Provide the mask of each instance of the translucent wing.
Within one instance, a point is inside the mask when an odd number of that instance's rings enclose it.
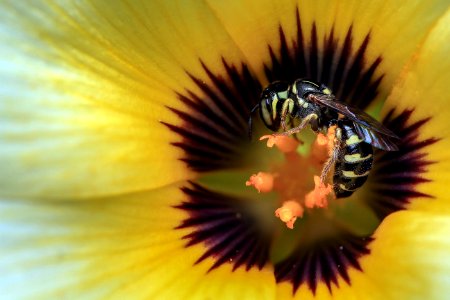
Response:
[[[379,122],[363,111],[359,109],[349,106],[341,102],[337,101],[335,97],[331,95],[317,94],[309,94],[307,97],[309,101],[334,109],[354,122],[356,132],[366,142],[377,148],[389,151],[394,151],[398,150],[397,144],[400,138],[394,133],[385,127]]]
[[[368,143],[377,148],[388,151],[398,151],[398,146],[397,146],[399,139],[395,137],[388,136],[380,133],[381,132],[374,131],[366,127],[355,122],[353,122],[356,132],[359,137],[363,138],[366,143]]]

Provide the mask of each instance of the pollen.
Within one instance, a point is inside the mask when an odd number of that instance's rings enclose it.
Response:
[[[318,145],[323,146],[328,144],[328,140],[327,136],[326,136],[321,133],[319,133],[317,137],[316,141]]]
[[[331,155],[331,153],[334,147],[335,138],[336,132],[336,125],[328,127],[327,135],[320,133],[319,133],[316,139],[316,142],[318,146],[326,146]]]
[[[315,186],[313,191],[309,192],[305,197],[305,203],[304,203],[307,208],[312,208],[316,207],[321,208],[325,208],[329,205],[328,204],[327,196],[331,194],[332,190],[332,186],[329,184],[326,185],[322,182],[321,181],[319,176],[314,176],[314,182]]]
[[[262,172],[258,172],[257,174],[253,174],[246,183],[246,186],[253,186],[257,189],[259,193],[261,192],[266,193],[272,191],[274,183],[274,175],[270,173]]]
[[[275,216],[285,223],[287,228],[294,229],[294,223],[307,214],[311,213],[313,209],[327,209],[329,201],[335,198],[332,185],[323,181],[329,181],[328,177],[323,175],[329,173],[325,172],[321,176],[316,176],[321,173],[324,168],[324,166],[332,154],[335,141],[335,127],[330,127],[326,135],[322,134],[318,134],[317,138],[311,145],[307,154],[302,155],[296,151],[301,143],[291,137],[275,134],[262,136],[259,140],[267,140],[267,147],[275,147],[284,154],[284,161],[280,163],[274,163],[269,172],[260,172],[251,176],[245,185],[255,187],[258,191],[263,193],[274,192],[278,194],[279,207],[275,212]]]

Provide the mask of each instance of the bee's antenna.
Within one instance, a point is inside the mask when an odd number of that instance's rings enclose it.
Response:
[[[252,135],[252,116],[256,110],[258,110],[260,105],[259,104],[259,103],[255,105],[252,109],[250,113],[249,119],[248,122],[248,136],[251,141]]]

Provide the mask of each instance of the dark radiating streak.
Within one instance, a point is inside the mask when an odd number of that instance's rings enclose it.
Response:
[[[187,198],[182,204],[175,206],[175,208],[186,211],[189,216],[175,229],[190,228],[191,232],[182,237],[187,240],[186,247],[190,247],[199,243],[203,243],[209,248],[194,262],[197,264],[208,258],[215,258],[215,262],[210,266],[209,272],[226,263],[233,264],[233,271],[242,266],[249,270],[253,267],[261,269],[267,264],[269,257],[269,250],[273,233],[264,232],[258,225],[257,216],[252,213],[252,211],[245,207],[246,200],[212,191],[192,182],[191,186],[182,188]]]
[[[433,196],[417,191],[417,185],[431,181],[423,176],[426,171],[428,166],[437,162],[429,160],[426,150],[427,147],[434,144],[439,141],[439,138],[431,137],[424,140],[419,139],[419,135],[420,129],[432,118],[426,118],[409,122],[415,110],[406,110],[395,116],[394,115],[394,109],[392,109],[384,119],[383,124],[397,134],[401,139],[399,145],[399,151],[391,152],[387,152],[379,151],[375,153],[374,167],[369,178],[371,178],[369,191],[371,192],[369,196],[365,201],[375,212],[380,219],[384,218],[388,215],[399,210],[405,209],[410,202],[419,197],[428,198],[432,198]]]

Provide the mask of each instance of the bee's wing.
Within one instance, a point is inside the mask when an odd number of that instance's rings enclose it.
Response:
[[[341,102],[337,101],[335,97],[331,95],[315,94],[309,94],[307,99],[318,104],[334,109],[354,122],[355,128],[359,136],[364,139],[365,142],[370,144],[375,147],[389,151],[394,151],[398,150],[397,144],[399,137],[365,112],[359,109],[347,105]]]
[[[353,122],[355,127],[356,132],[359,137],[363,138],[366,143],[368,143],[377,148],[388,151],[396,151],[399,149],[397,145],[398,143],[398,138],[393,137],[382,134],[379,132],[370,129],[358,123]]]

